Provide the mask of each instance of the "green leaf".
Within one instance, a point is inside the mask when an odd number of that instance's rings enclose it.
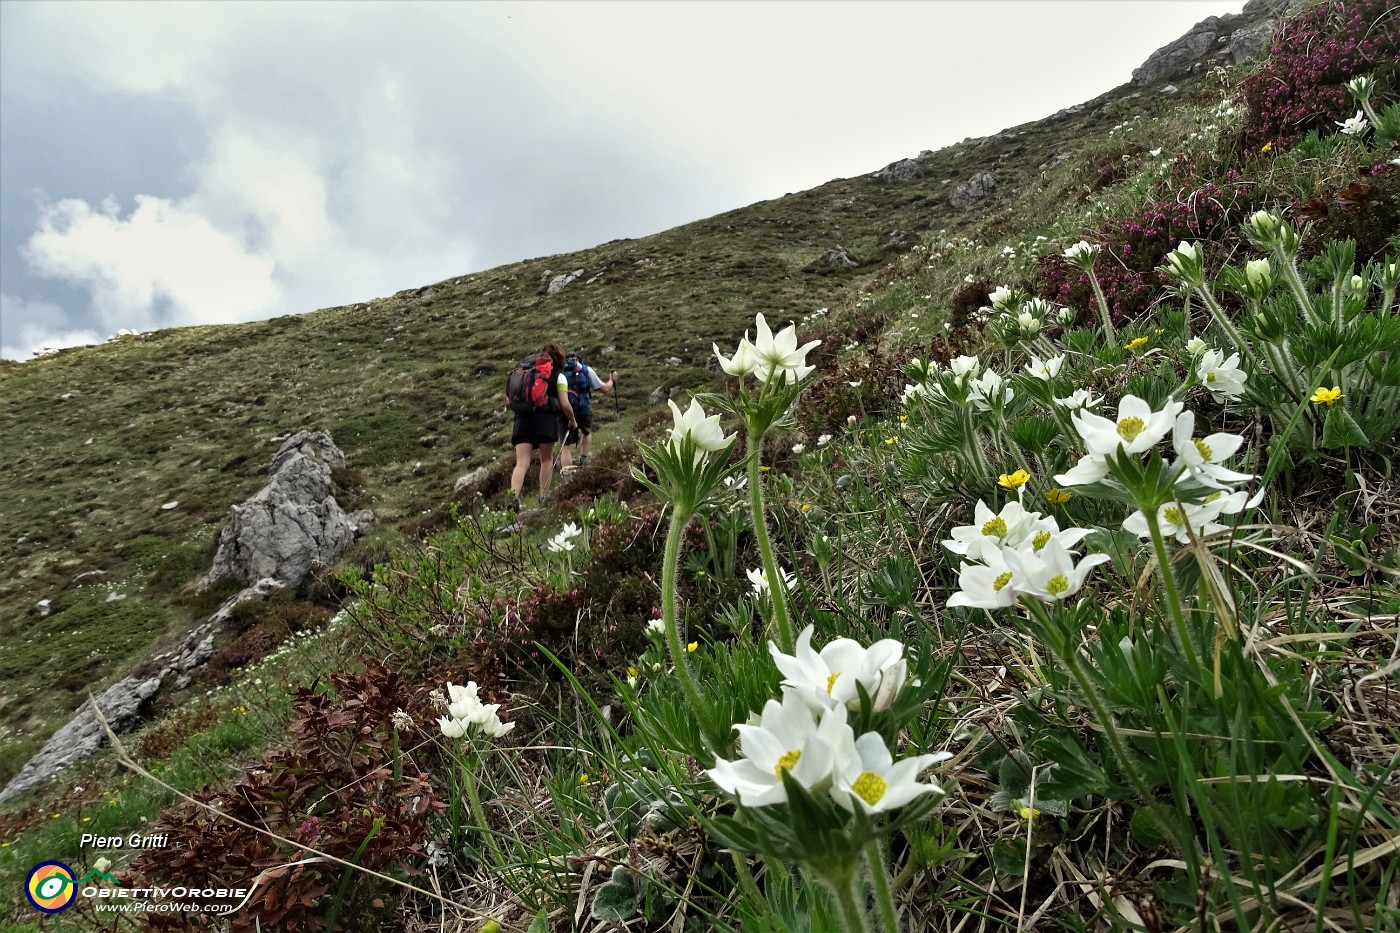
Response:
[[[1341,447],[1367,447],[1371,444],[1369,439],[1349,413],[1334,404],[1330,407],[1324,424],[1322,446],[1331,449]]]
[[[1132,813],[1129,826],[1131,835],[1141,844],[1148,847],[1156,847],[1171,844],[1174,838],[1169,828],[1177,816],[1176,811],[1168,805],[1159,803],[1149,803]]]
[[[610,880],[599,888],[591,909],[591,916],[595,919],[604,921],[621,922],[625,921],[636,912],[640,904],[641,894],[640,887],[635,883],[631,872],[625,865],[618,865],[613,870]]]
[[[1005,874],[1017,877],[1021,876],[1025,873],[1027,848],[1025,837],[1005,837],[997,840],[992,849],[992,860],[996,868]]]
[[[549,933],[548,917],[546,911],[541,909],[535,917],[528,928],[526,933]]]

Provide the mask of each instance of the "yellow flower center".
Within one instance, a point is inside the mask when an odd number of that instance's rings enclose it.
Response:
[[[983,535],[1000,538],[1006,535],[1008,530],[1005,520],[1001,517],[997,516],[984,523],[981,529]]]
[[[1163,510],[1163,518],[1170,524],[1177,526],[1183,525],[1184,521],[1182,510],[1174,506],[1170,506]]]
[[[840,675],[839,671],[830,674],[827,680],[826,690],[829,696],[833,694],[834,686]]]
[[[1145,422],[1141,418],[1134,416],[1130,416],[1121,420],[1117,426],[1117,433],[1125,440],[1131,443],[1139,436],[1146,427]]]
[[[993,582],[993,589],[998,592],[1008,584],[1014,575],[1009,570],[998,575]]]
[[[1051,533],[1048,531],[1042,531],[1033,538],[1032,542],[1034,550],[1038,551],[1044,548],[1051,538]]]
[[[1050,595],[1055,596],[1065,592],[1069,589],[1069,582],[1064,574],[1053,577],[1046,583],[1047,591]]]
[[[1209,461],[1213,459],[1213,451],[1202,439],[1193,439],[1194,445],[1204,460]]]
[[[774,768],[774,774],[780,778],[784,772],[790,772],[796,765],[802,754],[801,750],[790,750],[779,759]]]
[[[1217,381],[1217,375],[1216,371],[1210,371],[1206,376],[1206,383],[1213,383]]]
[[[866,771],[860,774],[858,778],[852,783],[851,790],[869,805],[874,806],[882,799],[887,790],[888,784],[880,775],[870,771]]]

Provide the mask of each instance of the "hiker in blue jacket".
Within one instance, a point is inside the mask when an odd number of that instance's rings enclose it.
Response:
[[[618,373],[614,369],[605,383],[577,354],[570,354],[565,358],[564,373],[568,377],[569,391],[569,400],[577,422],[575,427],[566,431],[560,453],[561,469],[570,470],[573,466],[570,444],[577,441],[579,447],[579,467],[587,466],[590,459],[592,426],[591,395],[594,391],[610,392],[614,389]]]

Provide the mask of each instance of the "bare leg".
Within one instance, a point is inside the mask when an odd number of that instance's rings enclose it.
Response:
[[[528,443],[515,444],[515,464],[511,479],[511,487],[516,498],[519,499],[523,488],[523,484],[529,468],[533,451],[532,445]]]
[[[552,478],[553,470],[553,443],[541,443],[540,448],[540,493],[541,497],[547,496]]]
[[[586,457],[590,456],[591,448],[591,432],[582,434],[579,444],[581,457]]]

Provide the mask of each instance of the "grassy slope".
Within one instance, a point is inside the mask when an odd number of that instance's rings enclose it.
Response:
[[[118,677],[161,639],[185,628],[193,611],[179,591],[205,571],[227,510],[260,487],[274,437],[305,427],[328,427],[364,477],[381,529],[400,527],[446,500],[454,478],[474,466],[501,460],[509,423],[498,407],[502,376],[513,359],[545,338],[559,339],[621,372],[619,399],[626,424],[646,410],[648,396],[659,384],[691,388],[704,383],[711,341],[731,341],[759,309],[782,321],[839,301],[867,281],[873,264],[852,274],[820,276],[799,271],[836,242],[868,262],[889,230],[901,229],[923,239],[939,231],[996,234],[1022,219],[1033,186],[1046,196],[1039,165],[1061,150],[1091,146],[1114,120],[1153,104],[1118,90],[1089,103],[1081,113],[1024,127],[983,141],[967,141],[921,158],[923,178],[893,186],[865,177],[845,179],[639,239],[614,241],[582,252],[524,261],[359,304],[247,324],[173,329],[0,368],[0,430],[8,476],[0,496],[0,704],[0,781],[9,777],[90,690]],[[1000,183],[993,196],[962,212],[947,205],[946,190],[976,171],[993,171]],[[582,268],[586,275],[556,296],[543,296],[545,274]],[[41,622],[31,607],[47,597],[54,613]],[[662,364],[671,355],[684,360],[676,369]]]

